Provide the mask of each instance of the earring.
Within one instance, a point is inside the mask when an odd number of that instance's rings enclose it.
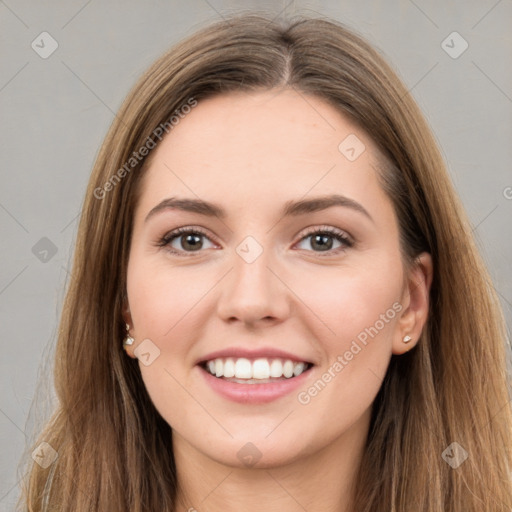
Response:
[[[134,343],[134,338],[129,335],[129,326],[127,323],[126,326],[127,334],[123,342],[123,347],[126,349],[128,349],[126,348]]]
[[[409,335],[405,335],[407,336],[404,336],[403,341],[405,343],[409,343],[412,339]]]

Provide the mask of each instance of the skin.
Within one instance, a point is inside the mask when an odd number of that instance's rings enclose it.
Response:
[[[150,365],[139,364],[145,385],[156,408],[172,428],[182,510],[351,511],[352,485],[368,431],[372,403],[378,392],[392,354],[402,354],[416,344],[427,318],[432,269],[430,254],[422,253],[407,273],[399,251],[398,223],[390,200],[378,184],[376,170],[378,152],[368,135],[322,100],[286,89],[246,94],[234,93],[202,101],[161,141],[143,181],[140,200],[136,208],[128,269],[125,319],[136,342],[127,350],[130,357],[145,338],[161,351]],[[302,356],[315,363],[302,390],[310,388],[349,348],[358,335],[375,322],[397,302],[403,307],[347,364],[307,405],[298,402],[297,391],[264,405],[239,404],[220,396],[206,384],[195,361],[213,351],[233,346],[254,347],[273,346]],[[360,203],[373,219],[347,207],[339,206],[286,219],[280,213],[284,202],[340,193]],[[203,199],[221,205],[227,212],[225,219],[167,208],[144,221],[153,206],[170,197]],[[356,241],[351,248],[330,237],[331,252],[323,252],[308,231],[327,227],[339,228]],[[195,251],[187,245],[186,235],[175,238],[170,247],[158,247],[158,241],[174,229],[187,226],[203,228],[202,247]],[[367,148],[355,161],[349,161],[337,148],[349,134],[355,134]],[[261,245],[263,253],[249,265],[235,250],[249,234]],[[262,457],[250,468],[236,455],[249,441],[256,446]],[[406,334],[413,339],[406,345],[402,340]],[[183,255],[169,253],[172,248]]]

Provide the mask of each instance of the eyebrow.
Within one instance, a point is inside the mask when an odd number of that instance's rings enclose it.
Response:
[[[359,203],[352,199],[342,195],[336,194],[322,196],[309,199],[294,201],[287,201],[284,205],[281,215],[285,217],[288,216],[297,216],[320,211],[336,206],[346,207],[364,215],[374,223],[374,220],[366,209]],[[225,210],[219,205],[199,199],[171,197],[163,200],[152,209],[145,218],[145,222],[158,213],[165,210],[174,209],[198,214],[211,217],[217,217],[220,219],[225,219],[227,215]]]

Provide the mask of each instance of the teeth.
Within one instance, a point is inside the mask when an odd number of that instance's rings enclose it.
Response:
[[[216,360],[215,361],[215,373],[217,377],[221,377],[223,374],[223,364],[222,360],[218,359]]]
[[[259,379],[265,379],[269,378],[270,374],[270,367],[269,363],[267,359],[258,359],[253,362],[252,367],[252,378]]]
[[[286,360],[283,366],[283,373],[286,378],[291,378],[293,375],[293,371],[294,369],[292,361],[288,360]]]
[[[306,364],[301,362],[296,364],[295,364],[293,368],[293,372],[294,376],[298,376],[299,375],[305,370],[306,366]]]
[[[233,359],[232,358],[228,358],[224,363],[223,374],[223,376],[227,378],[231,378],[235,376],[235,363]]]
[[[219,378],[223,377],[228,378],[265,380],[271,378],[290,378],[301,374],[307,369],[308,364],[304,362],[294,362],[290,360],[259,358],[252,361],[246,358],[229,358],[225,359],[220,358],[206,362],[206,369],[211,374]]]
[[[248,379],[252,378],[252,368],[251,363],[248,359],[240,358],[236,360],[235,367],[235,377],[241,379],[243,378]],[[223,363],[222,359],[216,359],[216,369],[219,363],[222,369]],[[217,371],[217,377],[223,376],[223,372],[221,369],[221,375],[219,375]]]
[[[277,378],[282,376],[282,374],[283,366],[281,361],[277,359],[274,359],[270,365],[270,377],[272,377]]]

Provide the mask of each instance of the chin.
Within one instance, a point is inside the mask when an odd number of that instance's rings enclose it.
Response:
[[[243,436],[243,440],[237,439],[232,440],[220,451],[212,451],[210,446],[205,454],[218,463],[227,466],[240,469],[268,469],[287,465],[295,461],[301,457],[301,452],[296,442],[288,437],[288,444],[284,443],[283,439],[276,436],[275,439],[265,438],[268,432],[264,435],[256,436],[247,435]]]

